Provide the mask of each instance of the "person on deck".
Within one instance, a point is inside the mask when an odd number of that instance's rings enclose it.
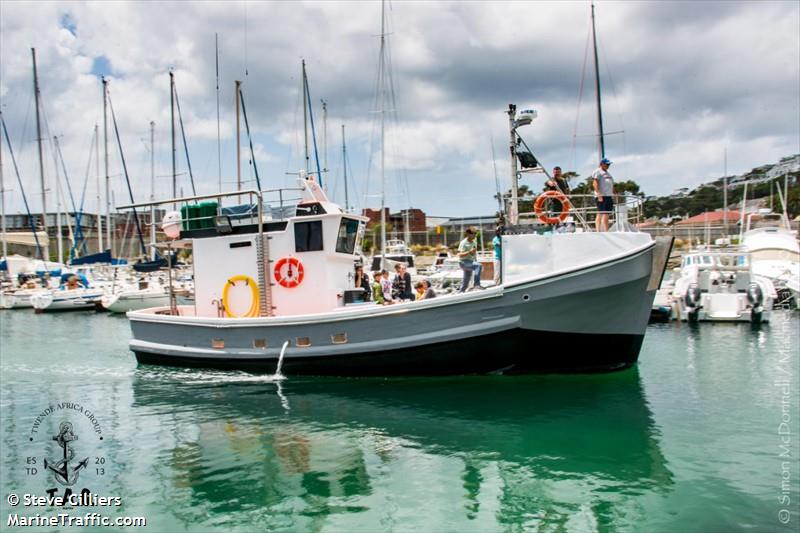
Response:
[[[553,177],[545,182],[545,190],[549,190],[558,191],[566,195],[570,194],[570,188],[566,178],[563,177],[561,166],[555,166],[553,169]]]
[[[609,167],[612,163],[609,159],[603,158],[600,162],[599,168],[592,173],[592,181],[595,194],[598,213],[595,220],[596,232],[608,231],[608,223],[609,215],[613,210],[613,205],[614,183],[613,178],[608,171]]]
[[[372,299],[376,303],[381,305],[385,303],[383,295],[383,290],[381,286],[381,272],[377,271],[373,273],[373,281],[371,286],[372,292]]]
[[[389,304],[394,303],[392,295],[392,283],[389,277],[389,272],[385,269],[381,271],[381,279],[380,283],[381,285],[384,302]]]
[[[407,270],[407,266],[401,262],[395,265],[396,274],[393,285],[393,296],[397,299],[404,301],[412,301],[415,299],[413,294],[411,277]]]
[[[503,227],[496,227],[495,236],[492,241],[494,255],[493,268],[493,278],[496,285],[500,285],[501,281],[502,255],[502,239]]]
[[[363,266],[359,265],[355,267],[355,275],[354,284],[355,288],[360,288],[364,289],[364,297],[365,301],[369,301],[371,294],[371,288],[368,275],[364,273]]]
[[[459,259],[459,265],[463,272],[462,284],[458,292],[465,293],[469,285],[470,277],[474,277],[474,288],[481,288],[480,281],[481,265],[476,261],[477,245],[475,241],[475,237],[476,231],[472,228],[468,228],[465,232],[465,237],[459,244],[457,255]]]

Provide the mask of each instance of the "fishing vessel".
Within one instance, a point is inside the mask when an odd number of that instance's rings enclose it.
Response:
[[[274,372],[282,351],[285,356],[283,370],[285,374],[335,375],[432,375],[492,372],[519,373],[546,371],[602,371],[628,367],[637,360],[652,302],[667,254],[656,252],[656,241],[645,233],[619,233],[523,234],[503,236],[503,284],[486,290],[388,306],[349,303],[348,291],[353,290],[352,272],[363,238],[366,218],[348,214],[330,201],[314,179],[299,179],[302,198],[293,215],[282,220],[265,221],[262,193],[255,190],[169,200],[162,203],[183,203],[248,195],[256,201],[256,219],[234,223],[226,216],[218,213],[211,228],[182,229],[174,245],[193,249],[195,305],[159,307],[128,313],[134,338],[129,346],[141,363],[245,369],[260,372]]]

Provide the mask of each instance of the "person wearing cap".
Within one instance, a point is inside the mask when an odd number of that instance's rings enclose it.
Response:
[[[462,293],[466,291],[470,281],[470,277],[474,277],[474,284],[475,288],[481,288],[480,281],[481,265],[476,260],[477,246],[475,240],[476,231],[472,228],[467,228],[465,232],[465,237],[459,244],[457,255],[459,259],[459,265],[463,271],[463,275],[461,287],[459,291]]]
[[[599,168],[592,173],[592,179],[593,187],[596,198],[597,210],[598,212],[595,221],[596,231],[608,231],[608,223],[609,213],[613,211],[613,205],[614,183],[613,178],[608,171],[609,167],[612,163],[609,159],[603,158],[600,162]]]

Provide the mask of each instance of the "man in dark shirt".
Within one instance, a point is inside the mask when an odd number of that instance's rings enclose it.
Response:
[[[412,284],[410,275],[407,271],[407,265],[400,263],[395,265],[396,274],[393,285],[393,296],[402,300],[414,300]]]
[[[570,191],[570,188],[566,179],[562,175],[562,171],[560,166],[555,166],[553,169],[553,174],[552,178],[548,180],[545,184],[545,190],[553,190],[561,192],[566,195],[568,195]]]

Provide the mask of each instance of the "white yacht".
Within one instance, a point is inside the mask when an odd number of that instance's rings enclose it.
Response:
[[[680,271],[680,276],[674,283],[673,298],[678,308],[678,316],[681,320],[690,322],[707,321],[727,321],[761,323],[769,320],[774,301],[777,296],[773,285],[769,279],[753,273],[750,253],[744,249],[709,249],[693,250],[683,256]]]
[[[778,302],[794,300],[796,306],[800,305],[791,288],[800,285],[800,246],[797,239],[797,231],[791,230],[788,218],[783,214],[772,214],[756,216],[752,215],[748,216],[745,230],[742,237],[742,244],[750,251],[753,273],[770,279],[778,292]]]

